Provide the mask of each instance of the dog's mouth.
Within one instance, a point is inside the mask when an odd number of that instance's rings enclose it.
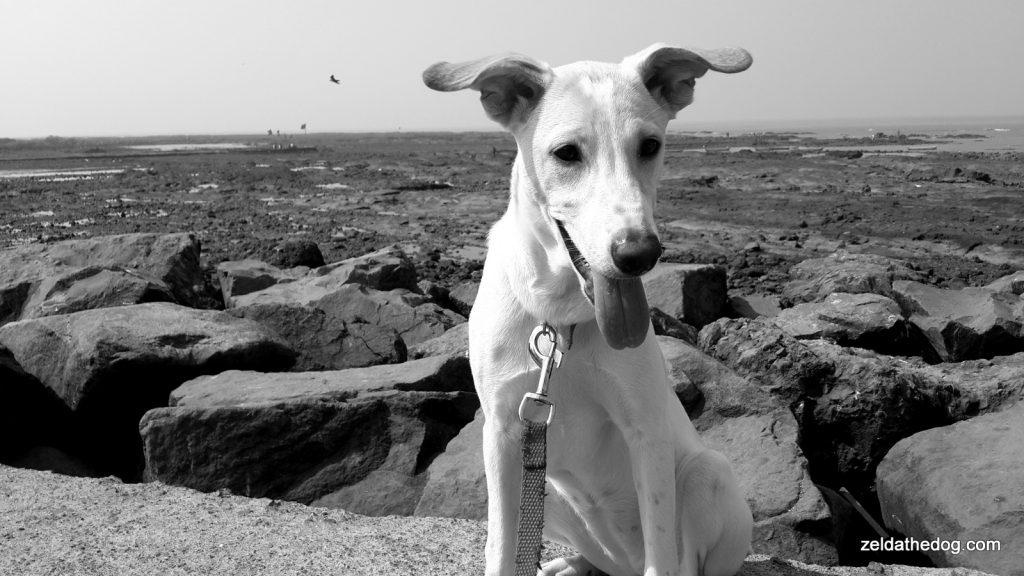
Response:
[[[640,279],[635,277],[623,278],[611,278],[593,270],[590,264],[573,241],[562,221],[554,220],[570,260],[580,279],[583,294],[594,305],[598,327],[609,346],[616,349],[631,348],[639,346],[645,339],[650,327],[649,309],[644,288]]]
[[[590,264],[582,254],[571,238],[563,223],[559,220],[555,220],[556,225],[562,239],[568,255],[574,268],[579,275],[581,280],[581,287],[584,294],[589,301],[594,305],[593,278]]]

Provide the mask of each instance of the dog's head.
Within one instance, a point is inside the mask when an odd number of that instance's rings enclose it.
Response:
[[[744,70],[752,63],[749,54],[741,49],[699,50],[654,45],[617,63],[580,62],[555,68],[521,55],[504,55],[456,64],[441,62],[424,71],[424,82],[433,89],[447,91],[469,88],[479,91],[486,114],[513,133],[519,146],[521,163],[551,233],[562,241],[561,264],[575,268],[584,294],[594,304],[598,323],[607,342],[615,348],[638,346],[646,338],[649,322],[646,299],[639,277],[653,268],[662,252],[653,215],[657,185],[661,171],[666,125],[678,111],[692,102],[695,80],[710,70],[732,73]]]

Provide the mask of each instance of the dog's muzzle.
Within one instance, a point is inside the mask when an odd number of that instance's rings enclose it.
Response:
[[[627,234],[617,237],[611,248],[613,260],[625,277],[609,277],[594,271],[572,239],[563,223],[555,219],[558,230],[574,268],[581,278],[583,293],[594,306],[598,327],[610,347],[617,349],[637,347],[643,343],[650,329],[649,309],[640,275],[652,269],[663,251],[656,236],[650,234],[631,237]]]

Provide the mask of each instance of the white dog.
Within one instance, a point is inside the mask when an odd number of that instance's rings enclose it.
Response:
[[[709,70],[738,73],[751,65],[750,55],[740,49],[702,51],[655,45],[617,63],[580,62],[555,68],[521,55],[506,55],[457,64],[441,62],[424,71],[424,83],[437,90],[477,89],[487,115],[513,133],[519,149],[512,171],[509,209],[492,229],[481,285],[469,322],[471,366],[485,417],[483,444],[488,488],[487,575],[513,574],[522,474],[520,401],[538,382],[538,372],[526,346],[532,330],[543,321],[557,328],[563,359],[550,380],[550,398],[556,409],[548,431],[545,537],[573,546],[580,555],[549,562],[540,569],[546,575],[733,576],[750,548],[752,516],[726,458],[704,446],[669,384],[662,355],[653,333],[641,276],[653,268],[662,252],[653,214],[668,120],[692,101],[695,80]]]

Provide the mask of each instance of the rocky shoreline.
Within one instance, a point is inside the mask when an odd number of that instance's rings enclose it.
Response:
[[[316,514],[326,506],[418,527],[416,517],[482,519],[486,497],[479,442],[480,417],[466,358],[466,327],[482,255],[477,228],[440,218],[445,231],[429,230],[428,208],[466,210],[461,204],[399,203],[398,194],[379,193],[408,220],[344,248],[346,259],[305,233],[285,238],[259,256],[243,247],[235,260],[208,254],[197,233],[135,233],[10,244],[0,255],[0,463],[87,477],[116,476],[131,484],[43,477],[150,496],[180,485],[235,501],[233,494]],[[1024,465],[1024,451],[1001,439],[1024,435],[1024,256],[1007,235],[990,224],[986,241],[964,256],[947,244],[874,235],[771,232],[772,213],[756,239],[736,226],[742,215],[712,231],[679,214],[665,228],[675,261],[663,262],[645,281],[654,323],[675,391],[706,442],[730,457],[756,517],[754,552],[819,565],[882,563],[971,567],[997,575],[1021,575],[1024,501],[1015,480]],[[844,488],[895,536],[1000,541],[999,552],[947,554],[862,553],[859,542],[877,537],[842,493]],[[974,190],[978,181],[998,195],[1020,195],[1012,170],[983,181],[973,177],[937,185]],[[693,182],[681,197],[669,178],[667,217],[708,184]],[[3,494],[6,503],[31,492],[29,472],[2,468],[19,485]],[[494,206],[439,185],[416,190],[453,196],[481,214]],[[784,561],[748,564],[744,574],[792,574]],[[371,207],[344,212],[358,219],[382,207],[361,193],[340,201]],[[475,526],[456,547],[477,545],[479,525],[437,520],[443,526]],[[496,147],[476,159],[494,166],[507,162]],[[9,199],[33,195],[0,180]],[[0,538],[21,543],[20,530],[10,528]],[[954,460],[962,482],[948,483]],[[381,246],[379,239],[405,235],[404,240]],[[305,207],[324,210],[325,195]],[[208,506],[217,498],[189,492]],[[828,158],[845,166],[861,158]]]

